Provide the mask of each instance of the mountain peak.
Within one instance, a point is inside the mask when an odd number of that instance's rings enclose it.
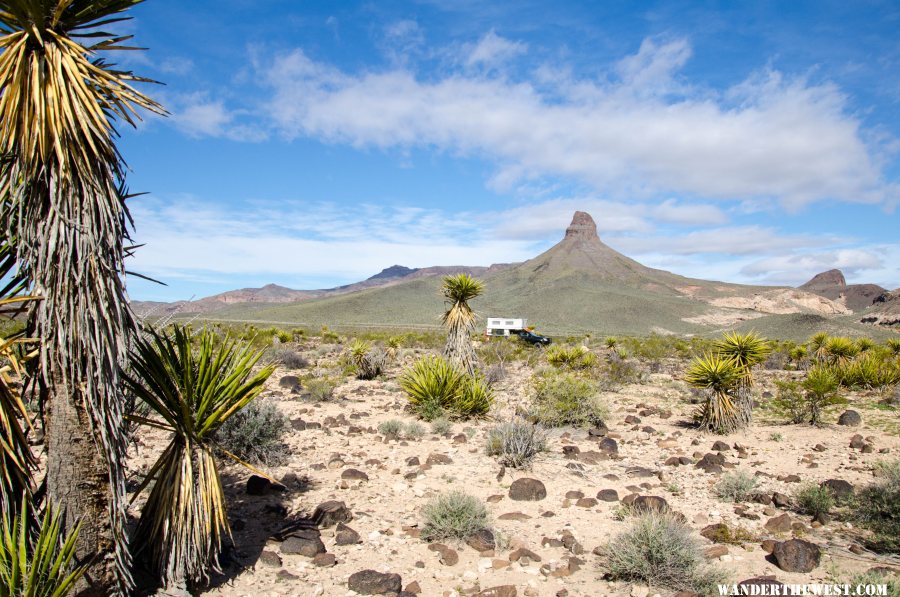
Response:
[[[588,213],[580,211],[576,211],[574,215],[571,223],[566,230],[565,238],[569,239],[590,240],[595,239],[599,240],[596,225],[592,218]]]
[[[817,274],[810,280],[798,288],[804,289],[815,288],[843,288],[847,286],[845,277],[840,269],[833,269]]]

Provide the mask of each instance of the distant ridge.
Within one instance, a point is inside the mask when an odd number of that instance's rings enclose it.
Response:
[[[844,305],[853,311],[858,312],[871,306],[876,298],[888,291],[877,284],[859,284],[847,285],[845,277],[842,271],[838,269],[833,269],[817,274],[807,282],[797,288],[819,295]]]

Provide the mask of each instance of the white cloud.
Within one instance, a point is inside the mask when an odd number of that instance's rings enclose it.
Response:
[[[860,121],[846,110],[844,96],[835,86],[790,79],[776,72],[756,73],[724,95],[690,88],[676,79],[691,53],[690,47],[684,39],[663,43],[645,41],[636,55],[621,60],[611,81],[562,79],[550,90],[531,82],[459,72],[424,80],[404,67],[352,75],[310,59],[300,49],[274,57],[262,74],[273,93],[266,106],[274,127],[289,139],[304,136],[361,147],[398,148],[424,147],[492,159],[500,168],[492,183],[499,188],[511,188],[520,181],[549,176],[577,179],[610,196],[634,199],[682,194],[704,199],[764,200],[773,197],[791,209],[825,199],[869,203],[897,201],[898,190],[884,181],[876,151],[864,142]]]
[[[714,205],[700,204],[679,204],[675,199],[668,199],[651,211],[654,217],[661,221],[685,226],[704,225],[717,225],[726,223],[728,219],[727,215],[720,209]]]
[[[267,139],[268,133],[246,117],[244,112],[229,109],[223,99],[210,99],[207,93],[193,93],[195,94],[165,96],[163,102],[172,112],[169,119],[188,136],[196,138],[207,137],[220,137],[240,141],[257,142]]]
[[[819,247],[838,242],[840,239],[821,236],[780,234],[776,229],[751,225],[749,226],[732,226],[700,230],[677,236],[661,236],[655,235],[610,237],[610,243],[629,255],[648,253],[657,253],[681,255],[712,254],[720,257],[727,256],[757,255],[799,248]]]
[[[819,251],[814,253],[803,253],[784,255],[776,255],[755,261],[743,267],[739,272],[749,277],[774,282],[795,284],[799,280],[804,283],[818,273],[831,269],[840,269],[848,279],[856,278],[882,270],[885,265],[884,257],[871,249],[860,249],[854,248]],[[864,281],[870,282],[875,278],[869,278]]]
[[[159,65],[159,70],[164,73],[178,75],[185,75],[191,72],[194,67],[194,63],[191,59],[183,57],[171,57],[162,61]]]
[[[488,67],[496,66],[527,52],[527,45],[521,42],[514,42],[498,35],[492,29],[475,44],[471,47],[466,58],[466,63],[470,66],[482,65]]]

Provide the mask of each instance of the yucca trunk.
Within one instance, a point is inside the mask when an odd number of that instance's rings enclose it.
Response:
[[[73,528],[77,519],[87,521],[77,539],[76,560],[92,562],[76,588],[84,595],[106,595],[127,590],[130,577],[130,560],[125,529],[126,501],[124,469],[126,453],[119,367],[125,358],[129,336],[135,329],[121,277],[124,273],[124,246],[126,214],[119,192],[109,182],[102,187],[61,188],[52,177],[45,185],[33,184],[15,189],[22,193],[10,222],[20,239],[19,260],[41,300],[34,303],[30,313],[31,335],[43,339],[39,369],[44,398],[45,436],[48,454],[46,481],[49,500],[63,509],[65,528]],[[91,201],[82,198],[102,195],[106,201]]]
[[[448,361],[461,370],[473,376],[478,363],[477,355],[471,341],[471,333],[473,326],[459,322],[448,330],[447,340],[445,346],[443,354]]]

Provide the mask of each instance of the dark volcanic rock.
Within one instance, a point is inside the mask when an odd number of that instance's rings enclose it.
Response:
[[[834,497],[838,500],[843,500],[852,496],[854,492],[854,486],[846,480],[834,479],[829,479],[820,484],[830,490]]]
[[[495,538],[493,532],[488,529],[482,529],[477,531],[466,539],[466,543],[471,547],[477,551],[482,552],[495,549],[496,545]]]
[[[608,502],[618,502],[619,498],[617,491],[614,489],[603,489],[598,492],[596,498],[601,501]]]
[[[348,581],[348,588],[362,595],[378,595],[390,593],[397,593],[401,591],[402,581],[400,575],[391,573],[380,573],[374,570],[364,570],[351,574]]]
[[[361,539],[359,533],[350,527],[341,522],[338,522],[335,533],[335,544],[340,546],[360,543]]]
[[[318,505],[313,513],[312,518],[316,525],[320,527],[325,528],[332,526],[340,522],[348,522],[354,519],[350,510],[343,501],[327,501]]]
[[[603,452],[609,455],[618,455],[618,446],[617,442],[613,439],[608,437],[604,437],[598,444],[598,449]]]
[[[776,544],[773,551],[773,555],[779,568],[788,572],[797,572],[806,573],[810,572],[818,566],[821,558],[821,553],[818,547],[814,544],[801,539],[790,539],[792,540],[781,542]]]
[[[664,498],[657,496],[644,496],[642,495],[635,498],[631,505],[636,510],[639,512],[665,512],[669,510],[669,506],[667,502]]]
[[[854,410],[845,410],[839,417],[838,421],[838,425],[849,426],[859,426],[862,421],[860,414]]]
[[[543,500],[547,495],[546,489],[544,485],[540,480],[529,478],[520,478],[513,482],[509,489],[509,497],[514,500],[519,501],[536,501]]]
[[[321,553],[325,553],[326,549],[320,538],[319,532],[314,529],[303,529],[292,532],[282,543],[280,549],[283,554],[297,554],[312,558]]]
[[[256,475],[251,475],[246,484],[246,492],[250,495],[260,496],[267,495],[273,489],[273,484],[266,478]]]
[[[347,480],[368,481],[369,479],[368,475],[364,472],[357,469],[349,468],[343,471],[341,475],[341,479]]]

